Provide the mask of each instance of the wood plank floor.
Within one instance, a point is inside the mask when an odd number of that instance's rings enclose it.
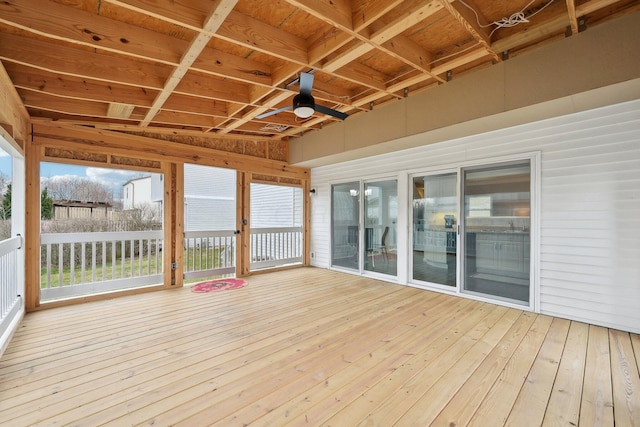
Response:
[[[541,425],[640,426],[640,339],[637,335],[320,269],[305,268],[250,277],[245,288],[202,294],[194,293],[188,288],[124,297],[28,314],[0,362],[0,426],[55,425],[94,426],[102,425],[261,426],[428,426],[537,426]]]

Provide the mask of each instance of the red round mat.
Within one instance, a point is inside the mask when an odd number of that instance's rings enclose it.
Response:
[[[192,292],[202,293],[219,291],[224,290],[234,289],[243,287],[246,283],[244,280],[232,278],[227,279],[220,279],[212,280],[201,282],[196,284],[191,287]]]

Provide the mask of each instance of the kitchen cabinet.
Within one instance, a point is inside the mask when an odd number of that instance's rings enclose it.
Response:
[[[491,232],[482,232],[476,234],[476,268],[477,272],[497,275],[526,278],[529,277],[529,233]]]
[[[445,231],[431,230],[425,230],[424,261],[431,265],[441,268],[447,268],[447,234]]]

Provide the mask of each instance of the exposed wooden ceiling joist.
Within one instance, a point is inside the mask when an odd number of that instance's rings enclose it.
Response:
[[[213,138],[263,138],[284,139],[334,123],[337,119],[317,112],[308,119],[299,119],[290,110],[258,120],[258,115],[290,104],[299,87],[296,81],[301,72],[314,72],[315,79],[312,93],[317,104],[353,115],[446,82],[460,74],[475,71],[511,56],[558,38],[573,35],[613,16],[640,10],[640,0],[538,0],[516,4],[508,0],[289,0],[268,3],[261,0],[154,0],[6,0],[0,3],[0,59],[32,117],[116,129],[152,129],[159,132],[209,135]],[[525,19],[503,27],[498,21],[520,13]]]

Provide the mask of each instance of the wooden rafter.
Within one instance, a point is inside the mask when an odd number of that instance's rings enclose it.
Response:
[[[573,34],[609,16],[640,10],[640,1],[611,0],[568,1],[564,3],[535,2],[529,12],[545,8],[528,22],[508,28],[491,27],[490,22],[515,13],[513,4],[507,0],[407,0],[290,0],[275,3],[250,0],[180,1],[168,0],[86,0],[77,3],[64,0],[7,0],[0,3],[0,58],[17,92],[31,116],[106,127],[166,129],[166,134],[201,132],[214,138],[245,137],[283,139],[333,123],[335,118],[319,114],[307,120],[299,120],[290,111],[258,120],[259,114],[288,105],[299,88],[293,83],[300,73],[315,69],[313,95],[317,103],[352,115],[448,81],[448,77],[456,76],[501,60],[504,52],[517,52],[563,36],[568,26]],[[114,106],[123,106],[117,114]]]
[[[166,82],[162,90],[157,96],[153,104],[140,124],[140,126],[145,127],[154,119],[171,94],[173,93],[192,65],[200,54],[205,48],[211,37],[210,33],[214,33],[218,30],[237,2],[237,0],[217,0],[214,8],[205,21],[203,25],[204,32],[199,33],[192,41],[180,60],[180,62]]]

